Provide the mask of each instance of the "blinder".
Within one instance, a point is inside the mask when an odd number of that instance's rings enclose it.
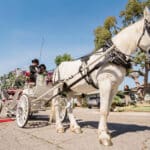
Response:
[[[146,53],[146,57],[149,63],[150,59],[150,49],[148,50],[146,50],[140,47],[140,43],[146,31],[148,35],[150,38],[150,22],[146,19],[144,19],[144,23],[143,32],[138,41],[137,47],[143,52]]]
[[[145,21],[144,27],[150,38],[150,23],[146,18]],[[150,48],[149,48],[146,53],[146,57],[148,62],[150,61]]]
[[[138,49],[139,47],[141,51],[142,50],[144,52],[146,51],[144,49],[140,47],[140,43],[146,31],[148,34],[150,38],[150,22],[146,19],[144,19],[144,25],[142,34],[139,39],[137,45]]]
[[[146,18],[145,20],[144,27],[150,37],[150,23]]]

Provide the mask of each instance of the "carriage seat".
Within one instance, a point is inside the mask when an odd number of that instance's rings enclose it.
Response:
[[[31,97],[35,97],[35,98],[40,96],[46,92],[46,91],[52,87],[52,86],[51,82],[48,82],[49,80],[48,81],[49,77],[49,73],[48,75],[46,74],[37,74],[36,83],[36,84],[31,82],[27,83],[26,87],[23,91],[23,93],[29,95]]]

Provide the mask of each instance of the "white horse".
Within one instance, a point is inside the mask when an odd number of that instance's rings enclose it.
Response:
[[[107,123],[107,119],[109,112],[112,100],[117,91],[118,87],[122,82],[126,74],[126,70],[123,66],[114,64],[112,63],[106,63],[91,73],[91,77],[94,83],[99,86],[99,91],[101,99],[100,114],[100,120],[98,130],[98,137],[101,144],[106,145],[111,145],[111,138],[108,130]],[[144,17],[140,20],[126,28],[122,30],[122,31],[112,38],[112,41],[115,46],[116,49],[127,56],[132,54],[136,51],[137,47],[138,47],[142,48],[145,52],[149,50],[150,46],[150,33],[149,29],[150,19],[150,12],[148,8],[146,7],[144,11]],[[82,64],[82,60],[75,60],[75,61],[60,63],[62,64],[58,66],[54,72],[53,78],[53,82],[55,83],[61,81],[59,80],[64,80],[79,72],[79,69]],[[68,100],[76,94],[74,93],[85,93],[85,94],[95,90],[95,88],[87,83],[84,78],[82,80],[73,86],[71,87],[70,92],[67,93]],[[56,128],[58,133],[64,132],[64,129],[60,119],[59,104],[60,97],[58,96],[53,100],[54,108],[55,106],[56,124]],[[76,121],[74,116],[72,112],[72,108],[70,107],[69,106],[68,112],[68,116],[70,121],[70,126],[72,132],[79,133],[82,131]],[[98,58],[99,56],[95,54],[93,54],[89,59],[87,63],[88,64],[89,64]],[[58,89],[54,91],[54,96],[58,91]],[[104,59],[104,57],[100,59],[100,61]]]

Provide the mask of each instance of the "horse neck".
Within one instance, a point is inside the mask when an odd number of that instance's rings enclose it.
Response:
[[[139,39],[142,34],[143,30],[143,28],[144,22],[143,24],[144,19],[141,19],[141,20],[133,24],[128,27],[127,27],[124,29],[122,31],[112,38],[112,40],[114,44],[117,48],[119,50],[123,53],[129,55],[130,55],[135,52],[136,48],[137,48],[138,42]]]

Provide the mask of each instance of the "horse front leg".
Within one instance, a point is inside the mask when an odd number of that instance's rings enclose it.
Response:
[[[52,100],[52,104],[50,114],[50,123],[54,121],[56,122],[56,129],[57,133],[64,133],[64,129],[63,125],[61,121],[60,114],[60,102],[61,98],[62,97],[58,96]],[[56,89],[53,91],[53,95],[57,95],[58,91],[58,89]]]
[[[104,145],[107,146],[113,145],[112,144],[110,134],[109,135],[107,124],[107,119],[109,114],[110,106],[110,102],[112,98],[111,95],[112,97],[112,83],[111,78],[110,80],[107,76],[106,78],[102,80],[103,79],[99,79],[98,81],[100,94],[101,99],[100,112],[100,120],[98,130],[98,134],[99,142]]]
[[[61,121],[60,114],[60,104],[59,100],[60,102],[60,97],[58,97],[55,99],[54,106],[55,111],[55,115],[56,119],[55,117],[56,121],[55,119],[56,123],[56,129],[57,133],[64,133],[64,129],[63,125]]]
[[[76,120],[73,113],[73,105],[69,100],[68,104],[67,111],[70,123],[70,130],[75,133],[80,134],[82,132],[81,129]]]
[[[54,99],[53,102],[53,107],[54,111],[53,109],[54,112],[53,112],[55,116],[56,125],[56,129],[57,133],[64,133],[65,130],[64,129],[63,125],[61,121],[60,114],[60,110],[59,97],[58,97]]]

